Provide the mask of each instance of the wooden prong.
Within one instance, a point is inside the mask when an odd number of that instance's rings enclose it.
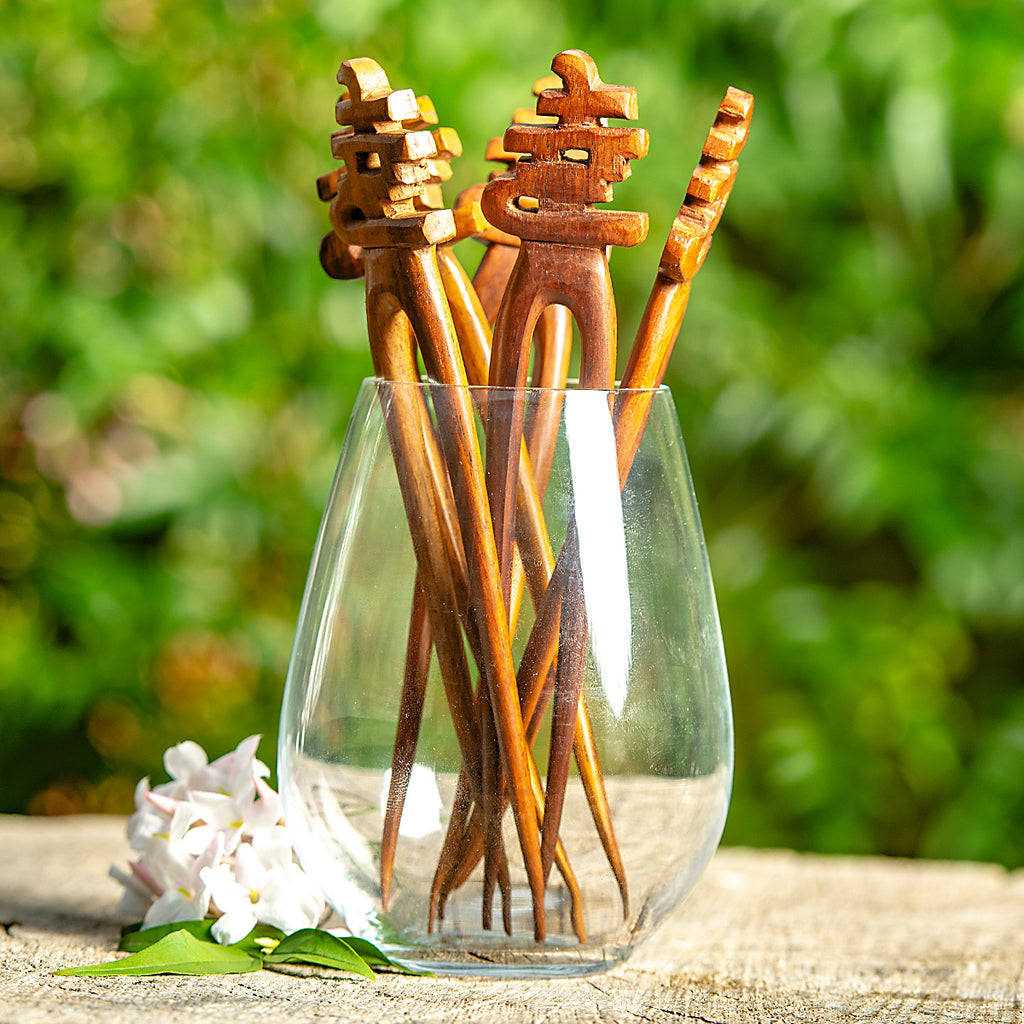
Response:
[[[552,704],[551,738],[549,751],[544,820],[541,835],[541,857],[546,878],[551,869],[558,838],[572,755],[587,646],[588,625],[583,601],[575,598],[582,593],[582,577],[574,576],[571,580],[575,585],[563,590],[555,685]],[[570,554],[570,563],[578,571],[578,549],[575,559]],[[572,529],[565,545],[574,545],[575,535]]]
[[[489,325],[493,327],[510,275],[518,257],[518,246],[497,243],[489,245],[481,260],[473,277],[473,285]]]
[[[342,243],[363,246],[368,330],[375,371],[383,380],[399,382],[389,391],[385,419],[429,612],[430,625],[461,754],[474,797],[481,793],[482,764],[477,702],[469,675],[461,623],[473,621],[502,769],[506,778],[533,904],[535,940],[543,941],[546,931],[539,837],[528,766],[532,762],[519,706],[509,632],[472,402],[432,246],[455,236],[454,219],[448,210],[417,211],[416,203],[437,171],[426,164],[438,156],[432,133],[402,126],[421,114],[412,94],[393,92],[381,67],[367,57],[344,62],[337,78],[347,91],[335,108],[339,123],[355,129],[332,137],[332,153],[346,164],[346,174],[331,202],[331,222]],[[454,578],[459,557],[446,533],[448,504],[453,505],[460,532],[469,602],[468,617],[460,610]],[[413,336],[429,376],[445,385],[433,393],[434,426],[421,388],[401,385],[420,381]],[[440,468],[422,457],[434,438],[445,472],[443,486]],[[402,168],[402,164],[419,164],[428,171],[427,182],[419,182],[419,168]]]
[[[470,379],[475,381],[487,366],[488,334],[468,281],[448,246],[438,250],[438,260]],[[532,481],[532,474],[522,469],[532,461],[532,455],[521,457],[516,522],[517,549],[530,552],[524,560],[531,568],[531,589],[536,607],[541,605],[554,563],[538,499],[545,486]],[[626,892],[625,878],[611,821],[585,704],[580,694],[576,713],[579,744],[570,736],[569,747],[574,750],[597,827],[622,893]],[[546,309],[538,325],[537,375],[539,385],[558,389],[565,386],[572,338],[572,320],[566,308],[553,306]],[[469,875],[480,853],[471,844],[463,855],[461,869],[441,883],[443,895]],[[559,843],[554,844],[553,858],[573,894],[572,869]],[[538,733],[540,718],[522,698],[524,718],[529,720],[527,736],[531,746]],[[582,911],[573,898],[573,921],[578,934],[583,934]],[[543,432],[526,433],[529,445],[551,444],[554,439],[535,435]],[[466,836],[473,835],[475,818],[468,823]],[[547,428],[557,430],[557,407],[555,420]],[[555,658],[553,649],[546,658],[549,664]],[[485,870],[485,894],[490,892]],[[538,775],[534,790],[541,792]],[[512,611],[509,622],[515,622],[516,614]],[[517,570],[513,579],[521,578]]]
[[[627,879],[625,869],[615,835],[596,746],[583,694],[581,694],[579,712],[576,719],[576,732],[574,743],[577,764],[597,831],[601,839],[604,850],[619,887],[624,919],[628,918],[630,905]]]
[[[529,754],[515,684],[505,600],[499,575],[492,570],[500,564],[484,484],[483,463],[476,436],[473,409],[462,360],[434,254],[417,248],[401,252],[401,264],[388,276],[392,286],[403,292],[403,307],[409,311],[428,373],[449,386],[437,390],[434,403],[440,437],[453,487],[460,499],[457,503],[469,572],[469,586],[481,635],[485,679],[493,710],[503,766],[508,778],[517,830],[534,901],[534,936],[539,942],[546,933],[545,929],[539,835],[529,790]]]
[[[426,592],[431,629],[461,754],[472,781],[480,782],[480,743],[476,707],[460,624],[459,602],[452,569],[461,560],[448,536],[447,519],[441,507],[452,500],[438,491],[440,455],[430,419],[419,390],[398,386],[391,391],[384,415],[420,571],[419,581]],[[415,383],[418,375],[408,322],[394,305],[377,301],[368,308],[369,336],[377,374],[385,380]],[[367,259],[367,280],[371,287],[376,276],[375,259]]]
[[[457,781],[451,814],[430,890],[428,924],[428,932],[432,932],[438,918],[443,919],[446,896],[453,888],[450,882],[450,877],[455,868],[469,819],[473,808],[471,793],[472,789],[464,764]]]
[[[422,718],[432,643],[426,594],[418,578],[415,587],[403,686],[399,707],[397,733],[393,752],[390,782],[383,825],[380,859],[381,898],[383,910],[387,910],[390,898],[397,841]]]
[[[532,746],[539,733],[555,682],[555,668],[567,569],[573,563],[568,554],[557,561],[521,661],[518,680],[521,700],[527,725],[527,737]],[[573,750],[599,837],[622,894],[624,914],[628,913],[628,886],[613,824],[584,695],[580,693],[573,742]]]
[[[461,831],[462,847],[458,857],[452,857],[450,850],[446,849],[444,858],[447,868],[443,881],[439,883],[436,876],[432,892],[438,891],[439,897],[436,901],[439,913],[443,914],[443,908],[448,894],[464,885],[484,854],[484,832],[481,815],[477,808],[466,822],[465,828]],[[586,932],[583,914],[583,899],[576,876],[561,840],[556,843],[554,861],[570,895],[571,919],[574,932],[580,943],[586,942]],[[535,767],[531,772],[538,822],[542,822],[545,815],[545,797],[539,774]],[[621,858],[618,863],[621,870]]]
[[[660,272],[623,380],[623,388],[650,388],[659,385],[684,312],[692,276],[700,266],[709,244],[710,231],[700,230],[705,218],[681,216],[674,225],[668,259],[674,259],[675,277]],[[523,661],[532,665],[530,685],[539,689],[544,677],[544,654],[552,648],[554,630],[560,629],[563,643],[566,631],[559,626],[563,618],[583,602],[582,590],[572,571],[572,548],[567,542],[561,553],[545,598],[544,608],[539,612]],[[634,394],[624,391],[619,394],[615,409],[615,430],[620,486],[624,486],[647,419],[652,393],[640,391]],[[728,109],[721,119],[732,119],[736,110],[749,122],[751,103],[738,101],[732,89],[723,103]],[[565,764],[565,724],[561,720],[552,742],[551,759]],[[719,191],[714,202],[720,206],[711,219],[716,222],[730,190],[726,188]],[[547,807],[554,826],[555,797],[548,782]],[[746,127],[732,125],[733,140],[746,139]],[[683,206],[698,206],[706,201],[688,195]],[[545,867],[550,861],[550,836],[545,836]],[[553,615],[552,606],[557,597],[561,600],[560,615]],[[565,658],[567,669],[575,667],[575,661]],[[563,675],[560,663],[558,686],[562,686]],[[733,174],[721,177],[731,185]],[[559,695],[556,688],[555,702],[558,707]],[[717,145],[713,138],[707,149]]]
[[[525,432],[534,477],[538,492],[542,495],[546,490],[557,441],[562,408],[562,393],[568,378],[573,336],[571,312],[563,305],[550,305],[543,311],[536,324],[534,336],[534,362],[531,384],[538,392],[533,408],[528,411]]]
[[[484,380],[489,359],[489,335],[483,313],[472,287],[450,247],[438,249],[438,262],[470,381]],[[531,458],[528,452],[521,456],[518,496],[516,556],[521,551],[528,552],[530,587],[535,606],[539,606],[549,581],[554,562],[540,504],[544,486],[536,484],[530,471]],[[548,307],[543,331],[538,324],[537,374],[540,382],[550,388],[564,387],[567,375],[572,333],[569,312],[561,307]],[[581,773],[592,781],[586,792],[599,803],[591,810],[603,829],[610,820],[599,765],[587,749],[580,755]],[[577,903],[575,878],[560,845],[555,852],[556,862],[572,893],[574,926],[579,934],[583,934],[582,909]],[[517,564],[513,574],[514,590],[510,605],[510,629],[517,619],[523,573]],[[470,859],[458,876],[449,876],[441,887],[444,894],[455,877],[467,877],[475,862],[468,851],[464,856]],[[485,900],[489,900],[494,876],[485,868]],[[539,777],[531,761],[535,794],[542,793]],[[529,444],[551,443],[552,439],[528,436]],[[584,706],[584,734],[589,735],[589,719]],[[618,856],[613,833],[608,841]],[[536,736],[535,729],[527,738],[531,745]],[[472,820],[467,827],[472,832]],[[553,425],[557,432],[557,418]]]

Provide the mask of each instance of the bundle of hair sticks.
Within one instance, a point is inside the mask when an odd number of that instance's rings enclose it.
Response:
[[[578,569],[579,541],[571,516],[562,549],[553,552],[541,508],[551,466],[558,407],[525,418],[523,399],[482,407],[471,386],[565,389],[576,322],[580,342],[578,388],[615,390],[616,312],[608,264],[609,247],[638,245],[648,233],[647,214],[595,208],[612,200],[612,188],[648,150],[647,131],[609,123],[637,119],[636,89],[602,83],[592,57],[577,49],[556,55],[550,76],[535,86],[536,109],[517,112],[505,135],[489,144],[486,157],[505,166],[485,184],[466,190],[448,210],[440,192],[462,147],[454,130],[439,127],[430,99],[392,88],[383,70],[368,57],[342,63],[332,153],[344,165],[317,180],[320,198],[330,202],[331,231],[321,242],[320,261],[331,278],[364,278],[369,345],[377,378],[397,382],[437,381],[432,416],[417,388],[395,389],[384,416],[417,564],[401,703],[381,845],[380,885],[385,908],[392,888],[399,825],[416,751],[432,650],[436,656],[462,765],[430,895],[430,929],[444,914],[445,900],[483,863],[483,925],[490,929],[494,889],[501,890],[503,926],[511,931],[509,864],[501,824],[510,807],[532,899],[534,938],[545,939],[544,892],[554,866],[572,895],[574,932],[585,941],[580,893],[559,829],[573,758],[626,914],[629,896],[582,683],[588,626]],[[751,95],[729,87],[671,229],[611,414],[620,482],[625,482],[645,428],[652,390],[660,386],[685,311],[692,279],[702,265],[733,185],[754,106]],[[454,242],[473,237],[488,247],[471,282],[453,251]],[[518,666],[510,643],[526,593],[536,619]],[[535,741],[548,720],[551,738],[545,780],[534,758]],[[483,451],[478,438],[476,416],[483,420]]]

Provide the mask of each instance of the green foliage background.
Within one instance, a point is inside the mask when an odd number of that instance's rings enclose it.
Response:
[[[3,0],[0,4],[0,810],[46,813],[127,809],[135,779],[158,768],[164,746],[190,736],[218,754],[258,729],[271,760],[280,692],[311,547],[358,380],[372,371],[361,333],[361,287],[327,280],[316,254],[328,221],[313,181],[329,168],[336,67],[347,56],[374,56],[397,86],[428,92],[466,147],[449,194],[486,175],[483,151],[563,47],[587,48],[607,81],[637,85],[651,153],[616,190],[616,206],[651,212],[649,243],[613,258],[623,339],[635,328],[665,236],[720,98],[730,83],[756,94],[755,123],[730,206],[696,286],[670,374],[702,504],[734,687],[738,771],[727,842],[1024,862],[1024,292],[1024,7],[1014,1],[703,0],[682,4],[486,0],[468,7],[438,0],[241,0],[178,4],[160,0]]]

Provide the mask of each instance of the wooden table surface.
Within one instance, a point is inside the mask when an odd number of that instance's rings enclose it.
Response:
[[[54,978],[52,969],[111,959],[118,935],[117,886],[107,875],[109,864],[128,860],[123,818],[95,817],[42,819],[0,816],[0,1023],[118,1021],[263,1020],[388,1022],[449,1021],[783,1022],[881,1021],[904,1022],[983,1021],[1024,1022],[1024,874],[989,865],[806,855],[783,851],[721,849],[693,895],[625,965],[586,979],[504,982],[383,976],[371,983],[343,975],[300,977],[265,971],[245,975],[191,978]]]

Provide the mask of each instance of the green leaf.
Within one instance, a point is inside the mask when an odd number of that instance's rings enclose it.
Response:
[[[185,931],[200,941],[213,941],[211,937],[212,920],[195,920],[191,921],[176,922],[145,929],[123,930],[117,949],[121,951],[130,952],[138,952],[151,946],[166,936],[177,931]]]
[[[375,975],[364,959],[345,941],[321,929],[306,928],[295,932],[284,938],[276,948],[264,957],[264,962],[268,965],[287,963],[307,963],[352,972],[373,980]]]
[[[68,968],[52,972],[57,975],[71,976],[146,975],[170,974],[181,975],[208,975],[245,973],[258,970],[262,967],[262,960],[238,948],[221,946],[217,943],[200,940],[182,926],[147,947],[120,960],[93,965]]]
[[[371,942],[365,939],[352,936],[346,936],[340,940],[349,946],[370,966],[374,968],[384,968],[408,975],[415,976],[436,977],[432,972],[424,970],[418,970],[390,958]]]

